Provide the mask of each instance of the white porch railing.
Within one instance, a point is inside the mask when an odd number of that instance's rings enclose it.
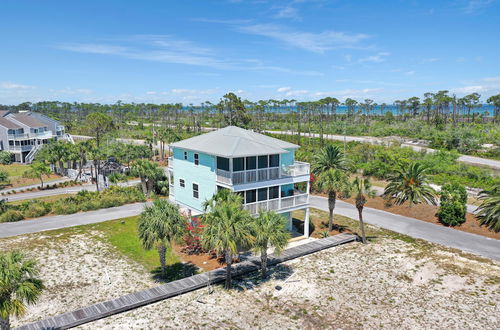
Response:
[[[168,157],[168,166],[169,168],[173,168],[173,156],[169,156],[171,157]]]
[[[234,172],[217,169],[216,172],[217,182],[218,182],[230,185],[234,185],[257,182],[272,180],[274,180],[285,177],[292,177],[304,175],[308,175],[310,171],[310,167],[308,163],[298,162],[294,162],[294,164],[288,166],[267,168],[250,170]]]
[[[308,175],[310,172],[310,164],[305,162],[295,161],[292,165],[286,166],[281,169],[281,175],[284,176],[290,176],[292,177],[304,175]]]
[[[13,140],[28,139],[29,137],[30,136],[26,133],[20,133],[18,134],[8,134],[8,138],[9,140]]]
[[[309,200],[309,194],[303,192],[303,194],[285,197],[274,199],[256,202],[252,203],[244,204],[244,209],[248,210],[252,214],[257,214],[260,210],[267,211],[278,211],[298,206],[307,205]]]

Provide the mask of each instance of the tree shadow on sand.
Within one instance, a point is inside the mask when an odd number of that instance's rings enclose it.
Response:
[[[279,264],[268,268],[266,278],[262,280],[260,271],[255,271],[245,275],[234,278],[233,289],[240,291],[243,291],[253,289],[269,281],[273,280],[284,281],[294,274],[294,269],[290,266],[286,264]]]
[[[178,262],[170,265],[167,265],[165,274],[162,274],[161,267],[158,267],[151,271],[152,276],[155,281],[164,283],[173,281],[188,277],[197,274],[199,270],[197,266],[191,263],[186,263]]]

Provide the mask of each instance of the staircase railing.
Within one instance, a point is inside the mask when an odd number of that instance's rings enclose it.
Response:
[[[26,155],[25,159],[25,163],[29,163],[28,164],[32,163],[37,152],[41,149],[42,145],[35,145],[33,149]]]

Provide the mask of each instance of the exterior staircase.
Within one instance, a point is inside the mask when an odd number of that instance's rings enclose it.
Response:
[[[26,155],[25,159],[25,163],[29,164],[32,163],[37,152],[41,149],[42,145],[37,145]]]

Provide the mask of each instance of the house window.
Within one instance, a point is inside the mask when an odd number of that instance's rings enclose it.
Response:
[[[200,154],[196,153],[194,155],[194,163],[195,165],[199,165],[199,155]]]
[[[193,183],[192,188],[193,186],[193,197],[197,199],[199,198],[199,189],[198,184]]]
[[[227,158],[221,157],[217,157],[217,169],[223,170],[225,171],[229,171],[229,159]]]
[[[268,199],[267,196],[267,188],[261,188],[259,189],[258,190],[258,201],[263,201]]]
[[[244,159],[243,157],[239,157],[237,158],[233,158],[233,172],[243,171],[244,169]]]
[[[279,186],[275,186],[273,187],[269,187],[269,199],[274,199],[279,197]]]
[[[184,179],[179,179],[180,188],[181,187],[185,188],[183,187],[185,187],[185,183]]]
[[[256,157],[254,156],[252,157],[247,157],[246,160],[246,170],[252,170],[256,169]]]
[[[245,199],[247,204],[256,202],[256,190],[254,189],[255,190],[250,190],[246,191],[246,197]]]
[[[188,158],[188,154],[185,150],[184,155],[184,160],[187,160]]]
[[[264,156],[259,156],[258,159],[258,167],[259,169],[263,168],[267,168],[268,166],[268,156],[266,155]]]
[[[273,155],[269,155],[269,167],[279,167],[279,154],[275,154]]]

